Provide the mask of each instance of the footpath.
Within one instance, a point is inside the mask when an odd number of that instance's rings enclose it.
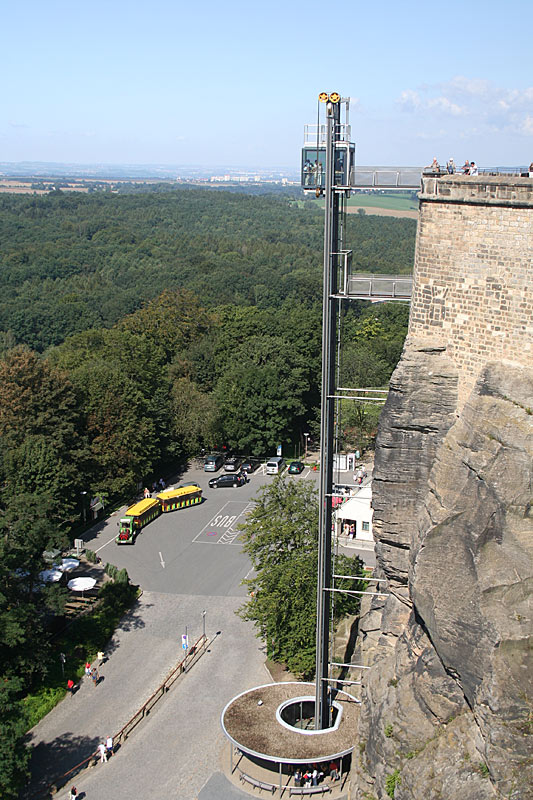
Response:
[[[21,794],[22,800],[38,800],[45,788],[62,774],[96,751],[98,744],[117,732],[138,710],[181,658],[181,633],[187,624],[191,643],[202,635],[202,611],[206,610],[208,650],[169,690],[110,760],[81,772],[58,791],[57,798],[67,797],[72,784],[88,799],[106,797],[141,797],[145,800],[158,800],[163,797],[193,800],[219,767],[219,756],[225,744],[219,721],[222,708],[236,693],[269,680],[264,664],[264,653],[250,626],[235,615],[235,611],[242,602],[242,597],[201,597],[145,593],[123,620],[106,651],[106,660],[100,670],[101,682],[95,687],[85,678],[76,694],[67,697],[30,732],[33,749],[31,783]]]

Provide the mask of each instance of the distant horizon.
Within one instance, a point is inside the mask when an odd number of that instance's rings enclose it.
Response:
[[[126,179],[131,178],[178,180],[184,178],[200,180],[215,176],[220,177],[227,175],[230,179],[241,175],[250,176],[256,175],[263,179],[279,180],[283,179],[300,182],[300,170],[299,165],[293,168],[275,166],[270,168],[230,164],[215,164],[204,166],[196,164],[105,162],[68,162],[32,160],[10,162],[4,161],[0,162],[0,178],[19,177],[32,178],[59,177],[108,178]],[[422,170],[422,166],[404,165],[360,165],[359,169],[383,169]]]
[[[187,179],[198,180],[227,177],[230,181],[241,176],[249,177],[256,175],[263,181],[289,180],[299,182],[300,178],[300,166],[291,168],[279,166],[269,168],[234,164],[178,164],[155,162],[123,162],[103,161],[85,162],[63,161],[21,160],[19,161],[0,161],[0,178],[20,177],[30,179],[77,177],[81,179],[116,179],[124,180],[147,179],[174,180]],[[400,170],[405,172],[414,171],[422,171],[428,165],[398,164],[357,164],[356,171],[375,171]],[[527,164],[517,165],[477,164],[482,169],[506,170],[527,168]],[[456,163],[456,169],[460,171],[461,165]]]

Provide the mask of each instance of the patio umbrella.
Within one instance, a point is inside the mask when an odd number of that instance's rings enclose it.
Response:
[[[60,556],[61,552],[59,549],[52,549],[54,550],[44,551],[42,555],[45,561],[47,561],[51,563],[59,556]]]
[[[84,591],[92,589],[96,583],[96,579],[89,577],[77,577],[79,578],[74,578],[68,581],[67,585],[70,590],[75,591],[81,591],[83,596]]]
[[[61,564],[57,568],[63,572],[69,572],[75,570],[79,565],[79,560],[72,558],[63,558]]]
[[[63,574],[62,571],[56,568],[43,570],[39,573],[39,577],[42,581],[46,583],[53,582],[58,582],[61,578]]]

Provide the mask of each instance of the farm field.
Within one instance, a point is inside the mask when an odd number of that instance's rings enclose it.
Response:
[[[363,209],[367,214],[387,216],[392,216],[412,218],[417,218],[418,214],[418,201],[414,198],[411,192],[391,192],[380,194],[375,193],[371,194],[358,193],[353,195],[347,201],[347,210],[349,214],[357,213],[359,209]],[[313,206],[323,208],[324,206],[324,198],[311,201]]]

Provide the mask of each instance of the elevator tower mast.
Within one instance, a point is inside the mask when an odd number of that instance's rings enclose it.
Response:
[[[323,195],[325,199],[322,339],[322,369],[320,459],[319,524],[317,602],[315,728],[319,730],[330,726],[329,653],[329,633],[331,596],[332,560],[331,546],[332,538],[332,504],[336,369],[336,330],[339,258],[341,252],[340,231],[340,198],[350,190],[350,173],[353,173],[355,148],[349,141],[349,125],[340,121],[341,104],[344,104],[348,114],[348,101],[342,100],[339,93],[321,93],[319,100],[325,104],[326,120],[325,125],[317,124],[316,147],[308,141],[302,155],[302,176],[305,189],[314,189],[317,196]]]

